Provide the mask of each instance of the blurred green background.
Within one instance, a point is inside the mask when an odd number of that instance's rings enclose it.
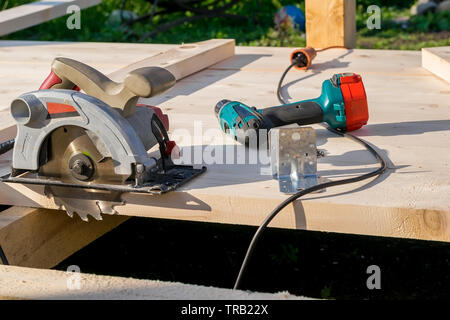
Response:
[[[274,15],[283,5],[294,4],[304,10],[304,1],[282,0],[251,0],[239,1],[225,12],[245,17],[240,19],[225,17],[208,18],[187,22],[151,37],[145,36],[159,25],[184,17],[191,17],[195,14],[191,11],[173,12],[165,12],[155,15],[152,23],[148,18],[132,24],[112,22],[110,16],[113,11],[122,8],[139,16],[150,14],[154,0],[103,0],[101,4],[81,11],[81,30],[70,30],[66,28],[66,17],[62,17],[46,23],[2,37],[4,39],[71,41],[127,42],[173,43],[192,42],[213,38],[235,38],[238,45],[263,46],[280,46],[301,47],[306,45],[304,33],[291,27],[277,29],[274,25]],[[450,11],[438,13],[430,12],[420,15],[411,15],[410,8],[415,2],[414,0],[357,0],[357,27],[358,33],[357,48],[417,50],[423,47],[450,45]],[[367,11],[367,7],[374,4],[381,6],[381,30],[369,30],[366,26],[366,20],[370,15]],[[0,0],[0,9],[9,8],[32,1],[21,0]],[[204,0],[202,4],[224,5],[231,1]]]

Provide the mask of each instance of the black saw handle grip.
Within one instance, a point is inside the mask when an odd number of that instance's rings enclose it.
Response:
[[[272,127],[276,127],[296,123],[300,125],[305,125],[310,124],[319,123],[323,121],[323,113],[322,109],[319,104],[313,101],[306,102],[300,102],[291,104],[272,107],[266,108],[261,110],[264,118],[269,121]]]

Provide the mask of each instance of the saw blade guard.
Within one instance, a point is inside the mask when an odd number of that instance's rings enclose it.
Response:
[[[155,115],[154,111],[150,108],[138,108],[135,115],[125,119],[119,112],[100,100],[80,92],[69,90],[40,90],[21,95],[11,103],[11,113],[17,123],[18,132],[16,139],[16,145],[13,155],[13,169],[36,171],[40,166],[40,151],[48,135],[58,128],[66,126],[76,126],[91,132],[100,139],[106,148],[105,152],[110,156],[114,163],[115,174],[132,176],[137,164],[144,165],[148,170],[156,165],[156,159],[148,155],[147,151],[158,142],[151,129],[150,122]]]

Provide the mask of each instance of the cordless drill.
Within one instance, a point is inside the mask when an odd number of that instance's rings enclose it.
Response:
[[[367,98],[361,76],[353,73],[334,74],[332,78],[323,82],[321,95],[317,98],[261,109],[250,107],[238,101],[220,100],[215,107],[215,113],[220,123],[221,129],[241,143],[248,143],[247,130],[252,129],[257,130],[264,129],[268,131],[272,128],[295,123],[303,125],[325,122],[332,128],[343,132],[357,130],[368,122],[368,113]]]

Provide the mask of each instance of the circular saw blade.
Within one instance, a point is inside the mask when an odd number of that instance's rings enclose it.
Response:
[[[47,143],[48,161],[39,168],[39,175],[49,177],[64,182],[76,184],[124,184],[128,177],[121,175],[117,175],[114,171],[114,164],[112,159],[101,154],[91,138],[92,132],[87,133],[85,129],[75,126],[65,126],[57,129],[51,133]],[[53,197],[56,205],[65,210],[71,218],[75,212],[84,220],[88,222],[88,215],[93,216],[96,220],[101,220],[101,214],[116,214],[115,206],[124,204],[120,198],[121,194],[116,192],[51,186],[45,186],[46,194]],[[69,164],[72,157],[82,154],[92,160],[94,171],[92,177],[86,181],[78,180],[72,173]]]

